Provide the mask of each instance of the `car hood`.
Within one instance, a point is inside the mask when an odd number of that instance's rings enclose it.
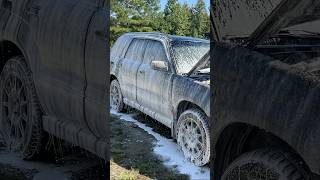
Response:
[[[209,68],[211,67],[207,67],[210,60],[210,51],[208,51],[199,61],[199,62],[194,65],[196,66],[192,66],[194,67],[187,73],[187,76],[190,76],[199,70],[205,68]]]
[[[219,42],[227,41],[233,38],[245,38],[243,44],[247,46],[254,46],[259,42],[277,33],[281,30],[286,28],[292,26],[306,22],[313,21],[320,18],[320,0],[259,0],[255,1],[245,0],[214,0],[211,11],[211,19],[213,23],[213,31],[214,39]]]

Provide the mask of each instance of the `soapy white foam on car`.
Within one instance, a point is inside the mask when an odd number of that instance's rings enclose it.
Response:
[[[153,136],[154,136],[157,141],[154,148],[154,153],[158,155],[163,159],[164,163],[167,167],[173,167],[177,169],[180,173],[184,174],[189,175],[190,179],[195,180],[205,180],[210,179],[210,168],[208,167],[198,167],[194,165],[185,158],[183,154],[179,149],[179,147],[176,142],[175,143],[172,139],[168,139],[161,135],[155,132],[149,127],[133,118],[133,114],[127,114],[117,113],[116,111],[112,110],[111,109],[111,114],[115,115],[119,117],[119,119],[136,124],[138,127],[144,130],[149,134]]]

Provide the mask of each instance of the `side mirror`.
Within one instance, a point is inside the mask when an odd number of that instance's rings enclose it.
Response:
[[[151,68],[155,70],[165,71],[168,72],[169,70],[169,66],[167,62],[163,61],[152,61],[151,64]]]

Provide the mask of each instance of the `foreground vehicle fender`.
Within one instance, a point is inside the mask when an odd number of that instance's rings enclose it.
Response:
[[[297,65],[295,66],[281,62],[270,57],[244,48],[223,46],[216,47],[211,53],[214,55],[213,68],[215,82],[213,91],[215,95],[213,110],[215,126],[211,128],[214,148],[225,128],[234,123],[242,123],[251,125],[259,128],[271,133],[285,142],[301,156],[313,172],[320,173],[319,165],[320,159],[320,112],[317,107],[320,103],[320,92],[319,79],[315,73],[304,70]]]

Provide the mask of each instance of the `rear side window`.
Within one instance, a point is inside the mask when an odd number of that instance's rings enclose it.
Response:
[[[143,57],[147,44],[147,40],[139,39],[133,39],[133,40],[130,45],[126,53],[125,58],[138,61],[142,61]]]
[[[148,40],[148,44],[146,50],[144,58],[144,61],[142,61],[146,64],[150,64],[153,61],[166,61],[167,63],[167,58],[165,49],[162,43],[158,41],[152,40]]]
[[[118,38],[118,39],[113,46],[111,50],[111,57],[123,57],[124,52],[123,52],[128,43],[130,43],[131,39],[129,37],[125,36],[122,36]]]

